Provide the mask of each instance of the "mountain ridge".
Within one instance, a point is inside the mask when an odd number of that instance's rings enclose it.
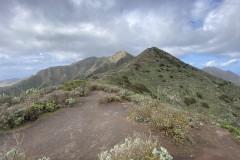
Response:
[[[211,75],[197,68],[183,62],[182,61],[166,52],[155,47],[153,47],[145,50],[131,61],[124,65],[114,69],[109,72],[99,75],[99,79],[106,81],[111,84],[120,86],[131,90],[137,93],[146,93],[155,97],[159,97],[161,102],[167,103],[178,108],[183,108],[192,112],[196,112],[202,114],[210,114],[217,119],[217,117],[221,117],[223,119],[227,119],[233,123],[237,123],[236,126],[240,126],[240,109],[239,111],[240,97],[236,95],[240,95],[240,87],[234,84]]]
[[[90,77],[96,74],[102,73],[112,69],[132,59],[133,59],[134,56],[124,51],[125,52],[118,52],[115,54],[109,57],[90,57],[66,66],[62,66],[50,67],[46,69],[44,69],[38,72],[34,75],[12,86],[0,88],[0,93],[14,94],[18,94],[26,90],[31,88],[35,88],[37,89],[52,86],[60,85],[68,81],[70,81],[76,79],[82,79]]]
[[[11,78],[13,79],[9,79],[1,80],[0,83],[0,87],[10,86],[17,83],[23,79],[19,78]]]
[[[202,69],[204,71],[216,77],[229,81],[238,85],[240,85],[240,76],[236,74],[231,71],[227,70],[227,71],[222,70],[216,67],[206,67]]]

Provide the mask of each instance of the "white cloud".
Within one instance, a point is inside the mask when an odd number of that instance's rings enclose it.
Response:
[[[212,61],[208,61],[205,65],[207,67],[213,66],[217,66],[218,64],[214,61],[216,60],[210,60]]]
[[[236,62],[239,62],[240,60],[240,59],[234,59],[230,60],[226,62],[220,64],[220,66],[224,66],[222,67],[228,66]]]
[[[148,47],[155,46],[165,50],[178,57],[187,55],[190,53],[197,53],[229,58],[236,59],[240,59],[240,15],[240,0],[234,0],[215,1],[209,0],[171,0],[163,0],[159,1],[153,0],[112,0],[114,1],[104,0],[85,1],[81,0],[59,0],[57,4],[55,0],[30,1],[26,0],[16,0],[14,1],[0,1],[0,7],[1,11],[0,20],[0,55],[7,55],[11,60],[4,62],[5,66],[8,62],[14,65],[14,57],[29,57],[34,59],[31,60],[22,59],[22,65],[39,63],[43,60],[52,66],[56,64],[76,61],[91,56],[108,56],[120,50],[126,50],[131,53],[136,55]],[[42,52],[44,58],[32,58]],[[0,57],[1,61],[4,58]]]
[[[233,63],[240,62],[240,59],[233,59],[231,60],[230,60],[226,62],[217,62],[214,60],[209,61],[203,65],[206,67],[214,67],[212,66],[217,67],[226,67],[232,65]]]

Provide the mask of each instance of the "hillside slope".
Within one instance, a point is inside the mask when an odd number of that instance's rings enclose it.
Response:
[[[157,48],[153,47],[154,48],[149,48],[144,51],[127,64],[117,68],[103,75],[99,76],[100,79],[103,79],[109,83],[114,84],[128,88],[136,92],[146,92],[156,97],[158,96],[157,89],[159,87],[159,92],[160,100],[179,108],[183,108],[192,112],[202,113],[208,115],[217,120],[220,119],[226,119],[233,124],[240,127],[240,105],[240,87],[234,84],[215,77],[205,72],[187,64],[167,53]]]
[[[240,76],[239,76],[234,73],[230,71],[224,71],[218,68],[214,67],[206,67],[202,69],[204,71],[212,75],[225,80],[229,81],[238,85],[240,85]]]
[[[103,73],[112,69],[119,66],[120,65],[133,59],[132,55],[124,51],[123,51],[115,53],[113,56],[107,57],[91,57],[72,64],[67,66],[63,66],[51,67],[40,71],[35,75],[34,75],[27,79],[10,87],[5,87],[0,89],[0,93],[15,94],[17,94],[30,88],[38,88],[36,89],[43,88],[49,86],[55,86],[63,83],[69,81],[76,79],[82,79],[90,77],[96,74]]]
[[[10,86],[17,83],[18,82],[22,80],[23,79],[17,78],[14,78],[12,79],[1,80],[0,83],[0,87],[3,87]]]

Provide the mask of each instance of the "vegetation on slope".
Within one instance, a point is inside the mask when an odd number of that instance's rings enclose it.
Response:
[[[100,84],[83,80],[74,80],[66,83],[60,88],[51,88],[38,90],[30,89],[21,93],[18,97],[14,97],[4,94],[0,96],[0,128],[7,130],[19,126],[28,121],[33,121],[37,119],[40,114],[53,111],[64,106],[70,106],[76,102],[74,98],[81,96],[87,95],[90,90],[103,90],[107,92],[115,92],[115,95],[103,98],[99,100],[99,104],[108,103],[124,100],[134,102],[135,106],[128,114],[133,120],[147,123],[155,129],[173,137],[175,140],[180,141],[186,138],[188,129],[193,126],[196,121],[209,119],[222,124],[222,127],[227,129],[236,136],[239,136],[240,118],[240,97],[236,97],[240,94],[240,87],[226,81],[217,78],[182,62],[169,54],[163,51],[153,47],[146,50],[131,61],[123,65],[115,66],[113,70],[103,74],[96,74],[108,71],[104,69],[100,72],[94,73],[92,70],[93,75],[89,74],[93,81],[102,82]],[[119,61],[119,54],[111,59],[112,62]],[[105,156],[115,156],[107,152]],[[152,150],[148,155],[153,158]],[[201,115],[206,115],[206,118],[202,118]],[[40,95],[44,97],[39,99]]]
[[[89,87],[85,86],[89,83],[87,81],[79,80],[74,80],[76,81],[69,82],[64,85],[63,89],[59,88],[52,87],[39,90],[34,89],[30,89],[25,92],[21,93],[19,97],[15,97],[4,94],[0,96],[0,129],[7,130],[20,126],[26,122],[35,121],[41,114],[45,113],[52,112],[61,108],[65,107],[69,107],[75,104],[76,102],[75,98],[78,97],[87,95],[89,91]],[[71,82],[72,86],[67,85]],[[68,91],[64,91],[66,90],[66,85]],[[43,98],[38,98],[41,96]]]
[[[12,94],[17,95],[31,88],[41,89],[50,86],[55,86],[64,84],[66,82],[71,81],[75,79],[82,79],[87,78],[93,76],[97,74],[106,72],[127,62],[133,59],[134,57],[128,53],[123,51],[117,53],[112,56],[108,57],[99,57],[101,58],[93,57],[87,58],[76,63],[66,66],[62,66],[52,67],[39,71],[37,74],[30,77],[29,78],[22,81],[21,82],[9,87],[0,88],[0,93]]]
[[[203,114],[209,116],[214,120],[225,120],[236,127],[240,127],[240,111],[239,107],[240,101],[240,87],[236,85],[210,75],[209,74],[187,64],[181,61],[167,53],[154,47],[146,50],[139,55],[130,62],[125,65],[112,70],[103,75],[99,75],[99,81],[116,85],[129,89],[137,93],[148,93],[155,98],[159,95],[161,101],[181,109],[189,110],[193,112]]]

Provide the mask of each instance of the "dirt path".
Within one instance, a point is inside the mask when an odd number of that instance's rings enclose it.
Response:
[[[29,152],[39,158],[44,156],[49,157],[53,160],[64,160],[77,159],[86,160],[97,159],[97,154],[101,152],[101,149],[105,147],[108,148],[113,146],[117,143],[121,141],[126,137],[134,133],[134,131],[139,132],[147,132],[146,126],[132,123],[126,119],[126,113],[127,107],[119,103],[114,103],[106,105],[98,105],[97,100],[105,94],[104,92],[93,92],[90,96],[82,98],[83,104],[80,106],[73,107],[57,113],[38,122],[34,125],[20,132],[25,137],[22,143]],[[3,141],[8,139],[9,134],[4,135],[0,133],[0,144],[3,144]]]
[[[98,105],[97,100],[107,94],[100,91],[93,91],[90,96],[82,98],[83,103],[82,105],[66,109],[51,116],[39,121],[32,126],[19,132],[21,136],[24,135],[22,144],[27,151],[36,158],[31,159],[36,159],[44,156],[49,157],[53,160],[93,160],[97,159],[97,154],[101,152],[102,149],[109,149],[119,142],[123,141],[125,137],[131,135],[135,132],[139,132],[148,135],[150,134],[150,130],[146,125],[139,123],[134,123],[126,119],[126,112],[128,107],[120,103],[113,103],[106,105]],[[175,160],[181,159],[185,160],[189,159],[206,160],[224,159],[231,160],[240,159],[240,145],[237,145],[231,138],[227,131],[219,129],[215,129],[206,126],[202,126],[193,134],[203,136],[203,139],[209,143],[198,149],[190,152],[185,150],[185,148],[180,145],[176,145],[173,143],[169,143],[169,138],[165,137],[159,136],[160,145],[168,149],[171,154],[173,155]],[[9,145],[11,142],[11,134],[0,134],[0,145],[6,141]],[[156,135],[153,131],[151,134]]]

